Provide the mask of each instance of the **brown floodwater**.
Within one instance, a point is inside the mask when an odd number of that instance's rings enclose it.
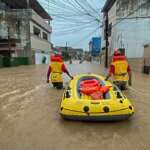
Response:
[[[47,65],[39,65],[37,66],[25,66],[10,68],[0,69],[0,150],[76,150],[146,150],[150,150],[150,80],[150,76],[137,73],[133,73],[133,86],[128,89],[125,93],[128,98],[130,98],[135,108],[135,115],[130,120],[119,122],[111,122],[107,123],[101,122],[75,122],[62,120],[59,114],[59,104],[64,90],[59,90],[53,89],[51,85],[46,84],[46,79]],[[86,63],[80,64],[76,62],[67,66],[73,75],[80,73],[85,73],[92,72],[100,74],[104,73],[103,67],[96,63]],[[65,83],[70,79],[64,74]]]

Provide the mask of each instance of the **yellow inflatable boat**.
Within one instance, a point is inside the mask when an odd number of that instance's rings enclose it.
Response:
[[[134,108],[129,100],[116,86],[111,84],[109,81],[104,81],[104,77],[94,74],[82,74],[74,77],[74,79],[70,81],[68,87],[66,87],[61,103],[60,108],[60,113],[62,117],[62,118],[72,120],[77,120],[96,121],[109,121],[122,120],[127,119],[134,114]],[[99,85],[97,85],[97,80],[98,82]],[[97,88],[94,87],[99,87]]]

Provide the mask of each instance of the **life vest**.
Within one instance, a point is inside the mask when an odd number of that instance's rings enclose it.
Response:
[[[127,68],[128,70],[128,63],[125,56],[113,56],[112,63],[112,64],[114,67],[114,81],[128,81]]]
[[[112,60],[113,62],[120,61],[126,61],[126,57],[124,56],[113,56]]]
[[[80,92],[87,95],[91,95],[90,94],[99,90],[99,81],[95,79],[90,79],[92,80],[87,80],[81,81],[80,86]]]
[[[63,82],[62,73],[62,68],[63,62],[61,58],[59,57],[52,57],[51,60],[52,61],[50,65],[51,69],[51,81],[52,83],[57,82]]]
[[[99,81],[95,79],[93,79],[89,80],[81,81],[80,86],[82,87],[84,87],[87,86],[85,87],[89,86],[89,87],[93,86],[91,87],[99,85]]]
[[[99,99],[103,99],[103,94],[107,93],[109,91],[110,87],[111,86],[103,86],[99,85],[99,81],[95,79],[90,79],[92,80],[86,80],[81,82],[80,85],[80,92],[84,94],[89,95],[95,99],[98,99],[94,97],[94,96],[98,96],[99,98]]]

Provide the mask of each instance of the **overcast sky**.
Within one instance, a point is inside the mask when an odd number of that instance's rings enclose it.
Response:
[[[67,41],[68,45],[69,46],[79,48],[83,48],[84,50],[88,50],[88,44],[91,38],[96,36],[100,36],[101,32],[101,29],[94,29],[99,25],[93,24],[90,25],[93,27],[87,28],[86,28],[83,30],[76,32],[73,33],[68,35],[67,33],[65,36],[64,32],[62,35],[61,33],[59,34],[57,33],[56,35],[57,30],[62,28],[62,26],[58,25],[58,20],[54,18],[52,22],[53,34],[52,32],[51,40],[55,47],[56,46],[65,46]],[[104,4],[106,0],[88,0],[89,2],[92,6],[94,8],[97,10],[99,10],[103,7]],[[45,6],[46,0],[38,0],[44,8],[46,8],[46,4]],[[50,14],[53,14],[53,9],[50,7],[49,11],[48,9],[46,10],[50,12]],[[56,0],[55,0],[56,2],[58,1]],[[100,11],[99,11],[99,15],[100,13]]]

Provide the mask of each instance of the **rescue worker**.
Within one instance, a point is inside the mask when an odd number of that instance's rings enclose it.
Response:
[[[63,88],[63,81],[62,74],[63,72],[67,74],[72,80],[73,78],[68,71],[61,57],[61,55],[55,55],[51,57],[51,63],[48,69],[47,76],[47,83],[49,83],[49,78],[51,78],[51,82],[52,82],[54,88],[61,89]]]
[[[113,76],[114,81],[113,79],[114,84],[116,84],[121,90],[125,90],[128,82],[129,86],[131,86],[132,85],[131,80],[131,69],[129,65],[125,56],[126,55],[122,55],[120,51],[117,48],[114,52],[114,54],[112,58],[112,62],[109,68],[109,71],[107,76],[105,80],[108,80],[109,78],[109,77]]]

